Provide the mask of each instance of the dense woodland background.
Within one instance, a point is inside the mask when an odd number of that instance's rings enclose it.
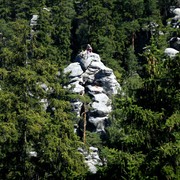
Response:
[[[173,17],[170,7],[179,5],[176,0],[67,0],[0,0],[0,179],[103,179],[107,178],[112,179],[166,179],[171,180],[180,179],[180,135],[179,131],[180,119],[180,55],[170,58],[164,55],[164,49],[169,46],[168,40],[172,37],[180,37],[180,28],[172,28],[171,24],[166,23]],[[70,102],[74,95],[62,88],[66,81],[62,74],[63,68],[73,61],[76,55],[85,47],[87,43],[91,44],[94,52],[100,55],[104,64],[113,69],[123,91],[113,98],[113,111],[111,115],[109,125],[106,129],[106,135],[102,137],[98,134],[87,132],[87,145],[99,147],[101,159],[105,159],[104,166],[100,167],[98,172],[94,175],[89,173],[83,161],[83,157],[77,152],[77,148],[84,146],[81,140],[73,133],[74,115],[71,110]],[[35,13],[39,16],[37,26],[30,26],[30,20]],[[50,105],[45,112],[40,99],[48,99]],[[28,156],[31,151],[37,152],[37,157]],[[49,89],[45,91],[40,85],[45,83]],[[42,8],[47,7],[50,11]]]

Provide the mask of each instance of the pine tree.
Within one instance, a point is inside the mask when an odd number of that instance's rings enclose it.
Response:
[[[82,156],[76,151],[80,144],[78,137],[74,134],[73,129],[71,107],[69,103],[70,99],[69,93],[61,87],[62,81],[61,77],[57,75],[59,69],[58,54],[56,54],[57,46],[53,45],[52,33],[53,29],[52,24],[47,21],[50,16],[48,12],[40,11],[37,27],[30,27],[28,21],[21,19],[7,22],[1,21],[2,26],[1,43],[1,52],[0,56],[1,62],[0,72],[1,76],[0,84],[1,88],[0,93],[0,97],[1,107],[0,112],[1,116],[0,121],[1,126],[0,151],[1,155],[0,164],[0,178],[5,179],[27,179],[40,178],[44,179],[53,178],[59,178],[70,179],[83,177],[86,172],[86,168],[83,162]]]

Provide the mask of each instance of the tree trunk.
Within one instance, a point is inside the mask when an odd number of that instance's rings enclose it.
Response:
[[[132,35],[132,48],[134,51],[135,41],[135,32],[133,32]]]
[[[86,108],[85,111],[83,115],[84,126],[83,131],[83,141],[85,145],[86,143]]]

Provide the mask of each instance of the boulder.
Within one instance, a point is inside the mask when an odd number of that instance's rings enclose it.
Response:
[[[72,83],[67,86],[67,88],[71,90],[71,92],[79,94],[84,94],[84,92],[85,88],[81,85],[80,85],[78,81],[76,81]]]
[[[37,152],[35,151],[30,151],[29,153],[29,157],[37,157]]]
[[[180,17],[180,8],[175,8],[173,11],[173,12],[175,15],[179,15]]]
[[[36,26],[37,25],[37,21],[39,16],[37,15],[33,15],[31,21],[30,22],[30,26]]]
[[[164,52],[165,54],[171,58],[175,57],[177,53],[178,53],[180,52],[175,49],[171,48],[166,48]]]
[[[70,73],[69,76],[70,78],[74,77],[78,77],[82,75],[83,71],[79,63],[77,62],[73,63],[72,62],[69,66],[64,69],[64,74],[66,74]]]

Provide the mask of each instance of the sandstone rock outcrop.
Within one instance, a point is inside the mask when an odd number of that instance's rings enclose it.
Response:
[[[90,97],[91,101],[88,106],[87,119],[88,123],[91,123],[94,127],[92,131],[100,132],[105,131],[105,124],[108,118],[109,113],[112,111],[111,102],[111,97],[116,94],[121,88],[117,81],[112,69],[108,68],[102,63],[99,55],[95,53],[85,50],[76,57],[75,62],[70,64],[69,66],[64,69],[64,73],[68,75],[69,79],[69,83],[66,87],[74,93],[82,95],[86,94]],[[83,103],[78,100],[71,103],[74,111],[79,118]]]
[[[105,132],[105,125],[109,118],[109,114],[112,110],[112,106],[111,97],[116,94],[121,90],[120,84],[117,81],[112,69],[108,68],[102,63],[99,55],[93,52],[90,45],[86,50],[82,52],[76,57],[75,62],[72,63],[64,69],[64,73],[68,76],[69,80],[68,84],[64,87],[69,89],[73,93],[78,94],[82,96],[88,95],[91,101],[88,105],[88,110],[84,109],[85,107],[84,103],[79,99],[71,101],[73,111],[76,113],[77,119],[81,117],[82,111],[86,111],[86,116],[87,126],[90,125],[92,132],[101,132],[99,133]],[[89,147],[88,151],[82,148],[78,148],[78,151],[85,157],[85,162],[89,168],[90,173],[97,173],[97,166],[102,166],[102,161],[99,157],[98,152],[98,148],[94,147]],[[74,132],[77,133],[78,131],[78,121],[74,126]]]

